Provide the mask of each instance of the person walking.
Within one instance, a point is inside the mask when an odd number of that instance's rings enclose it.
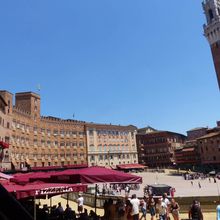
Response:
[[[175,220],[180,220],[179,213],[180,208],[179,204],[174,200],[176,199],[171,199],[170,212],[172,215],[174,219]]]
[[[203,220],[203,214],[201,209],[200,204],[198,201],[194,200],[191,206],[190,205],[189,214],[188,212],[189,219],[196,220]]]
[[[162,197],[162,203],[163,201],[166,205],[167,207],[166,211],[167,213],[166,216],[167,214],[167,219],[170,219],[169,215],[170,213],[170,206],[171,204],[169,199],[168,198],[167,193],[164,193]]]
[[[150,195],[148,200],[148,204],[147,205],[151,216],[151,220],[154,220],[154,216],[156,215],[155,204],[155,203],[154,199],[152,195]]]
[[[77,200],[78,208],[78,212],[79,214],[83,212],[83,209],[84,199],[80,193],[79,196]]]
[[[139,220],[139,210],[140,202],[138,198],[137,199],[136,194],[133,194],[131,198],[130,202],[132,205],[132,212],[133,220]]]
[[[59,220],[63,219],[64,211],[63,207],[62,206],[60,201],[58,204],[58,207],[56,209],[57,215]]]
[[[168,208],[166,204],[163,200],[159,199],[158,200],[158,201],[156,205],[156,212],[158,216],[159,214],[159,220],[165,220],[169,219],[167,217],[168,212]]]
[[[66,204],[66,208],[64,212],[64,219],[67,220],[72,220],[73,218],[72,214],[72,210],[69,205],[70,204]]]
[[[144,195],[143,201],[142,199],[140,203],[142,215],[140,219],[141,220],[144,218],[144,220],[146,220],[147,208],[147,199]]]

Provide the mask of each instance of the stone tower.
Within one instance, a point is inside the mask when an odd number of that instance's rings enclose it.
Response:
[[[204,34],[208,41],[209,42],[213,58],[214,64],[218,82],[219,88],[220,90],[220,0],[203,0],[202,4],[204,12],[206,16],[206,20],[208,22],[203,26],[204,30]]]
[[[16,93],[15,96],[15,106],[21,110],[25,111],[29,113],[30,113],[35,122],[36,121],[40,119],[40,96],[38,94],[31,92],[23,92],[21,93]]]

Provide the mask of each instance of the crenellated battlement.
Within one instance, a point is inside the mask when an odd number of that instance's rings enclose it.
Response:
[[[81,121],[70,119],[63,119],[51,116],[41,116],[41,120],[45,122],[51,122],[60,123],[72,125],[72,124],[76,125],[77,124],[81,124],[81,125],[86,123],[85,121]]]
[[[13,113],[15,113],[20,114],[27,117],[31,117],[31,116],[30,112],[28,112],[18,107],[14,106],[13,107]]]

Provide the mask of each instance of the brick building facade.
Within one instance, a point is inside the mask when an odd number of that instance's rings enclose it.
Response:
[[[220,130],[215,130],[217,131],[213,131],[197,139],[199,149],[199,153],[201,158],[201,165],[208,167],[220,168],[219,163],[220,165]]]
[[[2,170],[9,169],[11,168],[10,155],[9,143],[10,141],[11,131],[10,127],[11,123],[12,120],[11,115],[12,110],[10,101],[12,100],[12,94],[10,93],[7,94],[5,91],[1,91],[0,94],[0,169]]]
[[[152,132],[144,134],[137,134],[137,147],[138,151],[139,163],[146,165],[150,167],[165,167],[172,166],[176,163],[174,151],[179,148],[183,146],[185,143],[186,138],[184,135],[172,132],[166,131],[152,131]]]
[[[208,128],[209,127],[199,127],[187,131],[187,138],[185,144],[182,148],[175,150],[175,157],[176,163],[178,167],[186,168],[186,167],[190,168],[201,165],[201,157],[197,139],[207,134]]]
[[[40,97],[38,94],[31,92],[15,93],[15,104],[13,107],[13,95],[6,91],[0,91],[0,106],[2,110],[0,113],[0,121],[2,117],[4,122],[0,128],[0,134],[1,140],[9,142],[9,147],[7,150],[8,165],[3,165],[3,159],[0,163],[4,169],[21,169],[47,167],[68,167],[82,165],[96,165],[107,166],[105,165],[115,166],[119,164],[138,163],[135,134],[135,127],[131,126],[120,126],[88,123],[81,121],[67,119],[67,120],[49,116],[48,117],[42,116],[40,111],[41,103]]]
[[[16,169],[27,167],[67,166],[83,164],[87,164],[87,151],[85,127],[85,122],[73,120],[66,120],[54,117],[43,117],[40,113],[40,96],[32,92],[27,92],[23,93],[17,93],[15,96],[15,106],[13,106],[12,119],[11,128],[12,132],[10,144],[10,150],[12,166]]]

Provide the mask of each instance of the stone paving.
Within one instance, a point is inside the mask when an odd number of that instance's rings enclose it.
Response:
[[[143,178],[143,182],[140,187],[140,191],[134,191],[134,193],[136,193],[138,197],[142,197],[143,195],[143,188],[148,184],[156,184],[154,183],[165,184],[170,185],[176,189],[175,196],[176,197],[186,197],[193,196],[191,197],[208,196],[220,196],[219,192],[220,188],[220,180],[216,179],[217,181],[215,184],[212,178],[210,183],[208,178],[203,180],[199,179],[197,180],[193,180],[193,185],[191,185],[191,180],[184,180],[183,176],[178,176],[170,175],[167,173],[149,173],[144,172],[146,173],[135,173],[135,175],[139,175]],[[199,188],[199,181],[201,185],[201,188]]]

